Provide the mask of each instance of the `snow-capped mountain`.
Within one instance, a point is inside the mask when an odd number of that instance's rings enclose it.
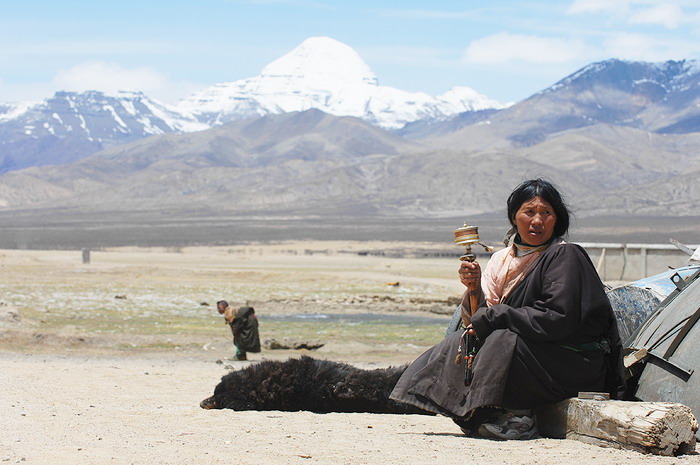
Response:
[[[657,86],[663,88],[664,92],[683,92],[698,88],[698,75],[700,75],[700,60],[689,60],[671,61],[651,63],[647,62],[637,62],[614,59],[610,59],[588,65],[561,80],[549,88],[542,91],[549,93],[571,86],[580,86],[587,83],[606,83],[619,89],[631,92],[643,93],[648,92],[650,86]]]
[[[189,132],[209,128],[191,116],[181,111],[176,111],[146,96],[140,92],[122,91],[112,95],[96,91],[81,92],[58,92],[51,98],[28,108],[23,112],[15,111],[15,117],[5,121],[13,120],[15,126],[22,126],[24,134],[39,137],[47,135],[61,135],[80,133],[88,139],[103,142],[107,145],[121,137],[154,135],[172,132]]]
[[[612,59],[586,66],[577,72],[563,79],[541,93],[545,100],[553,96],[560,100],[564,98],[581,108],[589,122],[600,122],[637,127],[660,133],[687,133],[700,131],[700,60],[667,61],[658,63],[634,62]],[[626,101],[626,105],[619,105],[622,98]]]
[[[518,147],[534,146],[572,130],[602,126],[624,127],[660,134],[681,134],[700,133],[700,60],[669,61],[654,63],[610,59],[588,65],[541,91],[503,110],[496,112],[476,123],[470,113],[454,119],[468,121],[462,127],[437,123],[429,128],[434,135],[444,134],[439,143],[448,146],[469,146],[474,149],[495,148],[506,150]],[[476,125],[488,125],[488,131]]]
[[[407,123],[425,119],[443,119],[461,112],[504,107],[501,103],[490,99],[467,87],[456,87],[442,95],[433,97],[425,93],[412,93],[379,84],[376,76],[369,67],[351,47],[328,37],[314,37],[306,40],[292,51],[266,66],[259,76],[215,85],[194,94],[178,103],[177,108],[195,115],[202,121],[212,125],[216,125],[244,118],[304,110],[315,108],[336,116],[355,116],[386,129],[399,129]]]
[[[0,104],[0,173],[32,166],[68,163],[83,158],[99,150],[152,135],[199,131],[233,121],[254,117],[316,109],[337,116],[354,116],[385,129],[395,129],[416,121],[440,121],[459,113],[504,106],[466,87],[456,87],[440,96],[432,97],[424,93],[412,93],[380,85],[374,73],[351,47],[326,37],[309,38],[292,51],[266,66],[259,76],[209,87],[172,106],[164,105],[138,92],[127,91],[110,94],[96,91],[80,92],[60,92],[38,104]]]
[[[35,102],[8,102],[6,103],[0,103],[0,123],[6,121],[11,120],[21,115],[31,108],[38,104]]]
[[[0,106],[0,172],[24,168],[29,166],[59,164],[77,160],[98,150],[153,135],[168,133],[179,133],[207,129],[207,125],[182,111],[175,111],[147,97],[139,92],[121,92],[111,95],[95,91],[82,92],[58,92],[52,97],[36,105],[19,104]]]

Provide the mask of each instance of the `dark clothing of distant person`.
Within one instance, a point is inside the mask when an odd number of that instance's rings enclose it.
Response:
[[[223,315],[226,322],[230,327],[232,332],[234,345],[236,348],[236,358],[239,360],[247,360],[247,352],[251,352],[255,353],[260,352],[260,343],[258,327],[258,321],[253,307],[242,307],[235,309],[228,305],[227,301],[218,301],[217,306],[219,313]]]
[[[252,307],[240,307],[235,311],[235,315],[230,324],[233,335],[234,344],[237,348],[237,358],[245,361],[247,352],[257,353],[261,351],[258,327],[258,320]]]

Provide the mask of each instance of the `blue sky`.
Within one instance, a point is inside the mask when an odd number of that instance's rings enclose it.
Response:
[[[500,102],[520,101],[590,63],[610,58],[656,62],[669,60],[700,59],[700,1],[612,0],[413,1],[355,0],[340,1],[302,0],[127,0],[115,1],[89,0],[26,0],[4,2],[0,21],[0,102],[38,100],[51,96],[57,90],[97,90],[137,89],[168,104],[210,85],[255,76],[265,66],[311,36],[329,36],[354,48],[378,76],[380,84],[437,95],[455,86],[468,86]]]

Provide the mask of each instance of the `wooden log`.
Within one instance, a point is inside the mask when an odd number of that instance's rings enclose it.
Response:
[[[636,402],[572,398],[536,409],[536,420],[540,434],[546,437],[573,439],[583,442],[600,446],[634,450],[651,454],[669,456],[694,453],[698,428],[698,423],[690,408],[682,404],[667,402]]]

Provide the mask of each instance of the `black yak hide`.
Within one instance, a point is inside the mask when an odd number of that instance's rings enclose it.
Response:
[[[213,395],[199,403],[204,408],[226,408],[236,410],[253,410],[308,411],[320,413],[337,412],[351,412],[417,414],[432,414],[412,406],[390,400],[389,395],[407,366],[368,370],[345,364],[303,356],[298,359],[292,358],[285,361],[262,361],[225,375],[216,387]]]

